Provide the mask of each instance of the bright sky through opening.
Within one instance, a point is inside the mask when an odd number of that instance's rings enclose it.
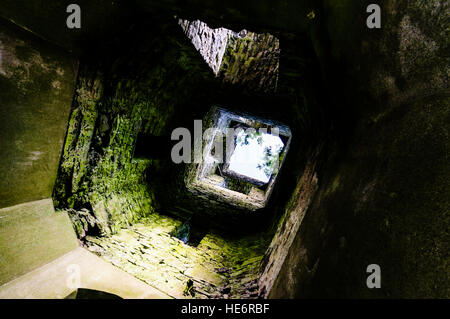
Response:
[[[230,159],[229,170],[239,174],[244,175],[253,179],[266,183],[270,180],[270,177],[274,169],[274,165],[268,165],[270,160],[277,160],[279,154],[284,146],[284,144],[279,136],[266,133],[263,133],[258,136],[251,136],[243,130],[237,134],[237,140],[243,141],[248,134],[246,143],[237,142],[235,149]],[[266,152],[271,149],[270,153]],[[272,154],[269,157],[268,154]]]

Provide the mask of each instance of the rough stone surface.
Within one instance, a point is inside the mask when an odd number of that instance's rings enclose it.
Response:
[[[192,43],[202,56],[206,62],[211,68],[216,75],[217,75],[221,66],[223,57],[227,46],[229,37],[232,35],[233,31],[223,28],[211,29],[203,22],[196,20],[191,22],[179,19],[179,23],[188,37],[192,42]]]
[[[285,208],[286,212],[282,217],[280,221],[276,232],[269,247],[266,252],[264,260],[262,264],[261,271],[258,281],[259,287],[259,295],[266,298],[269,294],[276,279],[284,263],[304,217],[313,199],[318,187],[318,182],[316,170],[316,159],[312,156],[306,166],[303,175],[299,180],[296,188],[291,197],[291,201]]]
[[[166,39],[160,34],[143,43],[133,44],[141,47],[139,50],[131,49],[132,58],[115,57],[104,66],[104,72],[86,67],[81,68],[80,75],[77,83],[74,103],[62,156],[62,160],[54,192],[55,205],[60,208],[87,209],[99,222],[101,232],[105,234],[114,233],[123,225],[127,225],[138,220],[154,210],[154,195],[146,180],[146,174],[156,162],[148,158],[140,159],[133,157],[137,137],[140,132],[157,136],[166,134],[169,121],[174,115],[174,107],[185,102],[190,94],[190,88],[204,77],[207,68],[198,67],[193,58],[195,52],[180,46],[176,39]],[[141,49],[153,58],[141,60],[135,56]],[[186,72],[186,69],[197,70],[195,75]],[[166,50],[165,55],[159,55],[160,50]],[[130,67],[130,62],[137,64]]]
[[[165,159],[136,160],[132,156],[136,133],[166,134],[178,126],[188,127],[193,118],[201,118],[217,100],[226,105],[233,104],[238,111],[252,111],[273,116],[292,127],[294,135],[312,145],[327,137],[316,167],[318,189],[295,235],[281,227],[277,241],[291,244],[287,254],[271,249],[285,261],[280,269],[278,264],[264,282],[274,284],[264,295],[270,297],[306,297],[387,298],[448,297],[449,162],[448,47],[448,3],[444,1],[400,0],[379,1],[382,11],[382,29],[366,29],[366,6],[373,1],[334,0],[262,2],[250,7],[242,2],[224,0],[218,3],[203,1],[136,1],[130,8],[143,19],[118,20],[111,34],[94,32],[88,27],[72,32],[54,25],[64,25],[62,1],[54,1],[45,8],[32,2],[3,0],[0,5],[1,12],[64,46],[79,49],[87,60],[86,69],[106,72],[81,75],[78,94],[82,101],[75,104],[67,146],[67,174],[61,170],[62,182],[54,194],[61,206],[92,214],[101,224],[106,235],[116,233],[117,243],[109,244],[113,237],[89,237],[98,243],[100,253],[120,253],[119,262],[130,271],[145,273],[144,262],[135,267],[130,261],[144,260],[141,254],[135,259],[122,251],[123,236],[137,247],[148,238],[161,237],[161,243],[170,243],[168,232],[158,232],[152,225],[142,238],[130,225],[153,215],[159,206],[168,202],[178,207],[180,219],[191,215],[183,201],[171,201],[179,185],[166,183],[180,172]],[[281,48],[277,96],[253,94],[249,82],[239,88],[239,82],[219,81],[205,74],[212,74],[205,63],[173,19],[173,14],[204,21],[210,26],[238,30],[244,27],[257,32],[269,32],[280,39]],[[290,205],[303,202],[301,193],[291,196],[301,175],[306,155],[300,142],[289,170],[290,177],[285,175],[276,201],[262,216],[268,220],[273,217],[275,226],[280,212],[295,212]],[[200,270],[205,282],[195,282],[196,276],[183,277],[176,289],[177,294],[191,294],[197,285],[210,298],[218,286],[224,297],[233,289],[210,284],[216,276],[209,271]],[[369,290],[366,285],[366,266],[378,262],[382,271],[382,288]],[[98,101],[95,94],[80,94],[84,84],[94,83],[98,75],[103,88]],[[101,5],[91,4],[94,22],[108,10],[121,8],[101,0]],[[298,222],[291,213],[282,220],[282,224],[298,226]],[[258,221],[248,224],[241,220],[241,224],[250,232]],[[80,220],[77,227],[82,238],[86,224]],[[221,264],[221,259],[214,257],[206,265]],[[258,251],[268,243],[262,242],[251,250]],[[212,205],[199,208],[212,211],[218,207]],[[224,274],[229,271],[223,266],[217,273]],[[196,259],[203,254],[190,251]],[[244,51],[248,46],[237,43]],[[88,91],[96,87],[87,84]],[[30,10],[17,9],[21,5]]]
[[[38,38],[23,31],[1,19],[0,24],[0,208],[26,202],[50,197],[58,168],[59,160],[71,104],[77,65],[75,58],[58,48],[48,44],[40,42]]]
[[[127,228],[122,229],[115,235],[104,237],[96,237],[88,236],[86,242],[88,249],[118,267],[175,298],[224,298],[226,294],[228,298],[256,298],[258,294],[257,280],[260,263],[263,257],[266,244],[263,238],[255,237],[245,237],[238,239],[231,239],[213,232],[207,233],[195,248],[170,235],[175,229],[181,225],[181,221],[159,214],[153,214]],[[193,282],[192,294],[185,294],[186,287],[189,281]]]
[[[242,85],[251,90],[262,91],[273,91],[277,88],[280,49],[279,40],[271,34],[258,34],[244,29],[237,33],[225,28],[210,29],[206,23],[196,20],[191,22],[179,19],[179,23],[188,37],[207,63],[212,69],[215,75],[218,76],[225,82]]]
[[[280,123],[246,114],[232,112],[221,107],[213,106],[208,112],[203,121],[203,136],[206,136],[205,131],[214,128],[214,131],[209,135],[207,139],[203,138],[202,145],[203,152],[200,157],[199,161],[194,161],[187,165],[185,180],[187,190],[205,202],[218,208],[213,209],[207,213],[213,217],[223,215],[227,218],[230,218],[230,210],[236,210],[232,219],[239,219],[240,217],[237,209],[244,211],[256,211],[266,206],[271,194],[277,178],[277,172],[273,173],[270,180],[266,186],[265,190],[261,190],[254,187],[255,191],[246,193],[233,190],[230,186],[224,185],[222,177],[216,174],[216,170],[223,159],[211,158],[212,149],[216,138],[226,138],[228,129],[232,122],[238,122],[253,128],[257,129],[262,126],[277,128],[279,134],[287,139],[286,144],[280,156],[280,168],[284,164],[283,160],[289,149],[291,138],[292,137],[290,129],[286,126]],[[221,141],[224,146],[224,153],[227,153],[225,142]],[[225,208],[221,211],[219,208]]]
[[[220,70],[220,75],[225,82],[242,85],[251,90],[268,91],[276,91],[279,73],[279,63],[280,47],[279,40],[274,36],[268,33],[262,34],[242,30],[241,32],[230,37]]]
[[[380,4],[382,9],[382,27],[379,31],[363,28],[366,17],[363,13],[370,1],[352,2],[323,1],[327,16],[319,14],[311,22],[318,35],[322,23],[332,43],[323,43],[324,35],[316,37],[316,49],[320,57],[325,57],[324,72],[332,84],[334,104],[330,104],[335,111],[329,110],[342,124],[335,134],[348,136],[347,142],[333,142],[327,146],[328,154],[323,174],[319,172],[319,190],[306,215],[270,295],[275,298],[312,296],[350,298],[449,298],[449,264],[448,243],[450,186],[449,182],[449,156],[450,148],[448,130],[449,117],[448,80],[449,69],[448,2],[442,1],[384,1]],[[368,289],[366,267],[374,263],[381,266],[381,289]]]

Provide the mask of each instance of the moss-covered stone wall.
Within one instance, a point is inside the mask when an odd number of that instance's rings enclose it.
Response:
[[[280,44],[278,39],[269,33],[259,34],[245,30],[242,31],[229,37],[227,48],[224,54],[222,64],[219,72],[224,81],[234,84],[238,84],[250,90],[272,91],[276,90],[279,73],[279,66]]]
[[[157,136],[168,134],[177,116],[175,109],[182,109],[192,96],[193,91],[204,77],[212,77],[198,55],[177,27],[175,21],[170,29],[176,34],[172,38],[155,29],[152,39],[141,42],[130,43],[131,48],[121,48],[127,52],[95,66],[83,64],[77,84],[76,92],[58,178],[54,191],[54,197],[57,207],[64,208],[86,209],[95,215],[102,233],[116,232],[118,227],[127,225],[154,211],[154,196],[147,179],[147,172],[152,164],[152,159],[138,159],[133,157],[137,136],[141,133]]]
[[[221,295],[233,295],[233,286],[252,276],[268,241],[258,239],[253,247],[246,236],[223,241],[217,232],[209,230],[203,246],[190,247],[170,236],[173,226],[158,233],[159,222],[146,224],[153,230],[141,236],[136,225],[147,218],[164,219],[163,212],[192,216],[182,196],[184,184],[175,181],[182,169],[163,159],[132,157],[138,133],[167,137],[174,127],[192,125],[192,120],[202,118],[211,105],[216,104],[278,120],[290,126],[293,133],[293,144],[279,177],[280,187],[274,190],[273,199],[259,220],[281,226],[262,264],[268,270],[261,280],[266,290],[259,293],[269,297],[448,297],[449,161],[448,114],[448,5],[445,1],[403,0],[378,0],[382,10],[382,29],[366,28],[366,7],[371,1],[344,0],[261,2],[254,6],[228,1],[213,4],[206,1],[137,1],[128,11],[104,1],[94,4],[80,3],[88,12],[86,28],[70,32],[64,28],[54,31],[54,24],[64,25],[65,1],[56,1],[44,9],[32,2],[4,0],[0,5],[0,15],[16,20],[46,38],[81,54],[81,66],[54,197],[58,207],[69,211],[77,232],[84,244],[96,245],[103,256],[122,249],[114,240],[133,238],[129,252],[144,251],[138,258],[159,257],[146,262],[158,268],[160,252],[176,263],[189,253],[199,262],[206,262],[203,248],[222,246],[227,252],[250,255],[250,259],[238,258],[227,264],[215,249],[207,268],[200,271],[208,280],[195,282],[195,266],[186,274],[168,280],[180,294],[191,278],[199,291],[208,291],[210,281],[226,278],[227,266],[234,269],[227,280],[235,274],[244,274],[230,288],[220,282],[204,296],[212,296],[223,288]],[[257,94],[236,86],[231,81],[217,85],[207,66],[177,25],[174,13],[185,19],[200,19],[211,26],[273,34],[279,39],[281,49],[277,95]],[[297,183],[304,172],[306,153],[327,137],[309,179],[317,190],[310,202],[305,200],[302,183]],[[382,273],[382,289],[368,289],[366,267],[373,263],[380,264]],[[146,256],[145,251],[155,235],[163,237],[163,249]],[[129,264],[137,260],[130,254],[113,261],[132,272],[143,270]],[[11,92],[24,99],[29,97],[14,89],[0,92],[5,98]],[[192,199],[191,204],[198,210],[214,210],[215,206],[199,205]],[[246,60],[244,39],[234,46]],[[255,223],[252,230],[265,238],[276,230],[263,233]],[[53,100],[57,91],[39,85],[40,92],[48,92]],[[182,221],[173,219],[168,223],[175,227]],[[284,264],[271,263],[278,255]],[[58,69],[51,68],[52,77],[58,77]],[[223,265],[225,273],[212,269]],[[235,71],[232,56],[228,66]],[[8,135],[1,141],[16,141]],[[284,252],[279,243],[289,243]],[[28,155],[34,161],[37,153]],[[30,10],[18,10],[19,5]]]
[[[149,24],[131,29],[130,33],[142,32],[141,36],[133,34],[127,48],[121,43],[115,47],[109,43],[107,48],[113,52],[100,61],[86,56],[82,59],[58,177],[53,194],[57,208],[68,212],[81,244],[123,269],[175,297],[193,297],[190,293],[184,294],[189,280],[193,281],[196,298],[242,297],[257,298],[259,293],[257,280],[261,261],[270,240],[270,232],[262,231],[258,225],[238,234],[234,232],[225,235],[216,229],[209,229],[210,223],[202,224],[204,235],[196,248],[176,239],[173,231],[192,216],[188,209],[196,209],[198,214],[194,221],[195,227],[201,216],[214,216],[214,210],[220,208],[215,204],[209,205],[201,200],[182,196],[186,191],[182,178],[183,166],[177,167],[167,158],[134,158],[136,142],[141,133],[147,136],[169,136],[174,127],[192,125],[193,119],[202,118],[214,100],[228,94],[221,89],[222,82],[216,78],[174,20],[155,28],[148,36]],[[262,217],[257,224],[265,224]],[[179,220],[166,215],[176,215]],[[208,90],[210,86],[218,91]],[[127,35],[119,35],[123,40]]]
[[[258,298],[258,284],[259,268],[267,244],[268,236],[252,235],[235,237],[213,231],[207,231],[196,246],[185,243],[172,235],[181,225],[181,221],[161,214],[151,213],[145,218],[112,236],[98,237],[88,236],[85,241],[88,249],[120,268],[142,280],[152,286],[175,298]]]

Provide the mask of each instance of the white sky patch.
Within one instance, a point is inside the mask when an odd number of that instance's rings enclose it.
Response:
[[[229,169],[237,173],[257,180],[266,183],[271,179],[265,173],[263,168],[261,168],[265,162],[265,152],[266,148],[271,147],[273,154],[279,154],[284,145],[279,136],[266,133],[261,133],[262,141],[260,144],[257,138],[248,138],[248,144],[237,143],[234,151],[230,159]],[[246,133],[243,130],[237,134],[237,138],[241,137],[243,139]],[[269,172],[272,173],[273,169]]]

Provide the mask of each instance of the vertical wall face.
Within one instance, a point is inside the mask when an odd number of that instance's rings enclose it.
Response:
[[[448,3],[441,1],[381,1],[382,26],[380,30],[366,28],[366,7],[371,1],[346,1],[338,2],[324,1],[328,19],[316,23],[323,23],[331,41],[327,50],[320,48],[329,62],[324,68],[333,84],[337,123],[341,128],[339,133],[347,139],[345,143],[332,142],[327,146],[329,154],[323,169],[318,175],[319,189],[303,221],[272,289],[270,297],[286,298],[311,296],[349,298],[448,298],[448,240],[450,196],[449,163],[450,142],[448,132],[450,120],[448,92]],[[381,289],[369,289],[366,284],[367,268],[371,263],[381,266]],[[320,43],[326,37],[316,37],[316,43]],[[344,125],[354,129],[345,131]]]
[[[213,70],[214,74],[218,74],[227,45],[229,37],[232,36],[232,31],[224,28],[211,29],[203,22],[196,20],[191,22],[179,19],[179,23],[188,37],[192,42],[194,46],[200,53],[206,62]]]
[[[72,101],[72,96],[77,66],[76,60],[61,50],[10,24],[0,20],[0,217],[0,284],[7,282],[60,256],[78,246],[68,215],[55,213],[51,197],[55,180]]]
[[[157,187],[165,194],[173,192],[166,186],[173,172],[165,167],[171,165],[170,148],[162,149],[150,143],[145,147],[163,153],[164,162],[157,158],[134,158],[135,146],[140,134],[161,138],[166,145],[170,145],[170,134],[174,127],[174,122],[183,118],[191,124],[195,113],[203,107],[202,97],[209,91],[204,89],[204,84],[213,80],[213,74],[174,20],[170,19],[170,24],[155,27],[153,19],[147,19],[137,28],[122,34],[116,48],[109,49],[99,62],[94,55],[89,57],[94,60],[81,64],[74,99],[74,107],[70,119],[58,177],[54,190],[55,205],[59,208],[88,209],[99,221],[99,227],[103,233],[116,232],[121,228],[154,212],[160,198],[154,194]]]
[[[77,65],[76,60],[64,52],[10,25],[0,21],[0,208],[14,205],[20,203],[51,197],[70,110]]]
[[[276,90],[278,78],[280,47],[279,40],[274,36],[268,33],[256,33],[248,31],[244,29],[239,32],[235,32],[225,28],[219,28],[213,29],[208,27],[206,23],[196,20],[191,22],[180,19],[179,23],[189,39],[202,56],[205,61],[211,68],[216,76],[221,78],[225,82],[242,85],[251,90],[271,92]]]
[[[307,163],[303,174],[299,180],[290,200],[285,209],[285,212],[279,223],[278,228],[266,253],[261,269],[261,274],[259,280],[259,295],[263,297],[268,297],[285,261],[291,246],[293,243],[302,221],[317,190],[317,187],[316,160],[312,155]]]

